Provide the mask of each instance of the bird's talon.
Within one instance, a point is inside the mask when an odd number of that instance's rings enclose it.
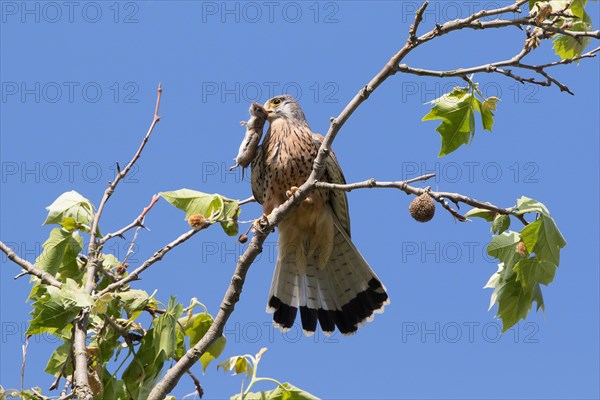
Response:
[[[268,219],[267,215],[263,214],[261,217],[253,222],[253,226],[254,230],[258,232],[263,233],[265,232],[264,229],[268,224]]]
[[[300,189],[298,187],[294,186],[293,186],[289,189],[291,190],[286,191],[286,195],[289,199],[290,198]]]

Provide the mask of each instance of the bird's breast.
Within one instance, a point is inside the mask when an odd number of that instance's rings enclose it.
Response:
[[[265,157],[265,166],[278,181],[284,181],[286,185],[295,186],[300,186],[309,176],[312,169],[312,164],[317,153],[317,149],[312,140],[312,133],[308,127],[296,125],[284,122],[279,122],[275,121],[271,124],[267,138]]]

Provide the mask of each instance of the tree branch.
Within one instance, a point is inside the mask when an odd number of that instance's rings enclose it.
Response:
[[[10,260],[19,266],[28,274],[36,277],[40,279],[43,283],[59,288],[63,285],[60,282],[50,274],[44,271],[40,270],[26,260],[19,257],[11,248],[1,241],[0,242],[0,251],[6,254],[9,260]]]
[[[510,59],[468,68],[461,68],[454,70],[441,71],[437,70],[430,70],[411,67],[405,64],[398,65],[398,71],[404,73],[422,76],[429,76],[442,78],[449,77],[463,77],[476,73],[499,73],[516,80],[521,83],[525,82],[545,86],[549,86],[553,83],[563,91],[573,94],[569,88],[555,79],[548,75],[545,69],[574,62],[586,58],[596,57],[596,53],[600,52],[600,46],[579,56],[541,65],[530,65],[520,62],[530,50],[524,48],[521,52]],[[524,78],[515,74],[510,70],[501,69],[500,67],[509,67],[511,66],[534,71],[547,79],[546,81],[537,81],[533,78]]]
[[[152,199],[148,206],[144,208],[140,215],[132,222],[128,225],[114,232],[110,233],[106,235],[98,241],[99,246],[103,246],[107,241],[115,237],[121,237],[127,232],[132,229],[137,227],[140,228],[144,227],[143,223],[146,215],[152,208],[161,197],[157,195],[153,195]]]
[[[97,211],[93,220],[90,232],[90,239],[88,248],[87,271],[87,279],[85,287],[86,292],[91,295],[94,290],[96,281],[96,272],[99,262],[98,255],[100,246],[96,239],[96,235],[102,213],[107,202],[113,193],[117,185],[127,174],[139,158],[154,129],[160,118],[158,114],[162,90],[160,83],[157,90],[156,104],[152,122],[138,149],[131,160],[122,171],[117,163],[118,173],[105,191]],[[78,399],[87,400],[93,400],[93,394],[89,384],[87,362],[86,340],[87,336],[87,325],[89,310],[83,309],[77,318],[74,323],[75,384],[74,391]]]
[[[348,192],[358,189],[373,188],[391,188],[398,189],[410,195],[418,196],[427,193],[438,202],[457,219],[462,222],[469,220],[452,208],[446,200],[449,200],[455,204],[462,203],[475,207],[489,210],[504,215],[512,215],[513,209],[502,208],[489,203],[486,203],[458,193],[442,192],[431,191],[429,188],[420,188],[408,185],[412,182],[423,181],[433,178],[436,174],[428,174],[404,181],[386,182],[378,182],[374,179],[370,179],[365,181],[347,184],[337,184],[326,182],[316,182],[315,187],[319,189],[338,190]],[[522,222],[527,226],[527,222],[519,216],[515,215]]]
[[[74,329],[74,340],[73,344],[74,348],[74,359],[75,363],[74,372],[74,391],[78,399],[83,400],[93,400],[93,393],[89,384],[88,369],[88,361],[86,344],[87,332],[88,312],[84,312],[82,311],[80,316],[73,321]]]
[[[166,245],[159,250],[151,257],[145,261],[137,268],[131,272],[128,276],[117,281],[109,285],[104,289],[96,294],[94,297],[97,298],[101,297],[103,294],[115,291],[121,288],[131,282],[140,279],[139,275],[153,264],[162,259],[169,251],[188,240],[202,229],[206,228],[206,226],[192,229],[178,237],[178,238]]]
[[[157,95],[154,114],[151,124],[138,149],[131,160],[122,171],[117,164],[118,173],[115,177],[114,181],[110,182],[108,187],[105,191],[97,211],[94,218],[90,232],[90,240],[88,248],[88,257],[86,291],[91,294],[95,286],[95,274],[97,263],[98,242],[96,244],[96,234],[101,216],[105,206],[108,200],[112,195],[117,185],[127,174],[139,158],[154,129],[160,118],[158,114],[162,92],[162,86],[159,84],[157,91]]]
[[[239,258],[232,280],[222,301],[220,309],[211,326],[201,340],[167,371],[165,375],[149,394],[149,400],[163,399],[176,385],[181,377],[199,358],[222,333],[226,323],[240,297],[246,275],[250,266],[261,251],[263,243],[275,226],[297,205],[308,196],[308,194],[317,188],[317,183],[324,171],[326,158],[329,154],[331,146],[341,128],[359,106],[388,78],[397,72],[399,63],[416,47],[434,38],[459,29],[466,28],[476,29],[497,28],[513,25],[518,26],[530,24],[531,17],[510,21],[502,21],[480,22],[480,18],[509,12],[518,13],[522,11],[518,8],[529,0],[519,0],[514,4],[494,10],[478,12],[465,19],[446,23],[415,39],[417,29],[427,4],[422,6],[415,16],[415,21],[404,46],[388,61],[380,72],[355,95],[338,116],[330,119],[330,126],[313,163],[313,169],[308,179],[286,202],[275,208],[269,216],[265,216],[256,222],[255,233],[243,255]],[[485,208],[491,206],[461,195],[449,193],[441,193],[434,196],[436,200],[451,209],[444,199],[459,200],[464,203]],[[509,210],[498,208],[499,212],[510,213]],[[415,191],[424,191],[415,187]]]

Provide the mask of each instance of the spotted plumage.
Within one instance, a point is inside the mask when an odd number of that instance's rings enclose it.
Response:
[[[313,192],[279,224],[279,243],[278,256],[266,310],[273,313],[274,324],[283,330],[291,328],[299,309],[304,332],[309,335],[316,331],[317,320],[326,334],[331,334],[336,326],[342,334],[352,334],[366,321],[372,320],[374,313],[381,312],[389,301],[385,288],[350,239],[350,224],[346,194],[340,191],[317,190]],[[296,100],[287,95],[273,98],[265,103],[269,128],[251,166],[252,189],[254,196],[262,205],[266,215],[285,201],[294,189],[302,185],[309,177],[323,137],[313,133],[307,122],[303,112]],[[322,180],[338,183],[346,182],[335,156],[332,151],[326,161],[326,169]]]

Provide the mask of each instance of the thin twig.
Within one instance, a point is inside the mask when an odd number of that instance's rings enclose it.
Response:
[[[74,394],[74,392],[72,391],[68,394],[67,395],[67,390],[71,384],[71,379],[68,377],[66,377],[65,385],[64,386],[61,392],[60,399],[64,399],[72,397]]]
[[[483,202],[461,194],[456,193],[431,191],[429,188],[419,188],[408,185],[413,182],[426,180],[432,178],[436,174],[428,174],[405,181],[387,182],[378,182],[374,179],[361,182],[346,184],[337,184],[325,182],[317,182],[315,187],[320,189],[337,190],[349,192],[356,189],[373,188],[392,188],[401,190],[408,194],[418,196],[422,194],[427,193],[438,202],[457,219],[462,222],[469,220],[452,208],[446,200],[449,200],[456,204],[463,203],[475,207],[489,210],[499,214],[508,215],[512,215],[513,209],[499,207],[492,204]],[[527,222],[515,215],[516,217],[527,225]]]
[[[435,177],[437,175],[432,173],[430,174],[426,174],[418,177],[403,181],[385,182],[378,182],[373,178],[360,182],[348,184],[337,184],[326,182],[321,182],[319,181],[315,183],[315,188],[320,189],[339,190],[349,192],[356,189],[373,188],[394,188],[402,190],[409,188],[408,184],[420,181],[425,181]]]
[[[417,11],[415,17],[414,23],[410,26],[409,33],[409,41],[413,43],[416,42],[417,38],[417,34],[418,28],[423,19],[423,15],[425,11],[429,4],[429,0],[426,0],[420,7]]]
[[[238,204],[241,206],[249,203],[256,202],[256,198],[255,200],[254,196],[252,196],[248,198],[243,200],[240,200]]]
[[[104,289],[96,294],[94,297],[97,298],[101,297],[103,294],[115,291],[121,288],[131,282],[139,279],[139,275],[153,264],[160,260],[171,250],[189,239],[204,228],[200,227],[201,228],[193,229],[183,234],[173,241],[154,253],[154,255],[145,261],[137,268],[131,272],[128,276],[117,281],[109,285]]]
[[[162,86],[159,84],[157,91],[157,95],[154,114],[151,124],[138,149],[131,160],[123,170],[119,169],[114,179],[105,191],[92,223],[88,248],[87,271],[87,278],[85,289],[88,294],[92,294],[95,288],[96,282],[96,271],[99,264],[99,254],[100,246],[96,239],[100,219],[105,206],[118,184],[127,174],[139,158],[156,125],[160,121],[159,109],[162,92]],[[89,310],[84,309],[74,322],[74,338],[75,369],[74,373],[75,379],[75,393],[78,398],[84,400],[92,400],[94,396],[89,384],[87,368],[87,358],[86,345],[88,316]]]
[[[204,391],[198,378],[189,370],[186,372],[193,382],[197,393],[200,399],[203,397],[204,393]]]
[[[100,246],[104,245],[107,241],[115,237],[122,237],[125,233],[134,228],[144,227],[144,220],[147,214],[152,208],[160,198],[161,196],[154,194],[149,205],[144,208],[138,217],[128,225],[114,232],[110,233],[106,235],[98,241]]]
[[[399,65],[398,70],[399,72],[422,76],[429,76],[442,78],[449,77],[466,77],[475,73],[499,73],[518,81],[522,83],[526,82],[544,86],[549,86],[553,83],[563,91],[573,94],[571,90],[565,85],[550,76],[544,69],[574,62],[586,58],[595,57],[600,50],[599,47],[584,54],[574,57],[550,63],[539,65],[529,65],[521,62],[522,58],[530,51],[522,51],[514,57],[510,59],[468,68],[461,68],[454,70],[440,71],[442,70],[430,70],[411,67],[405,64]],[[543,76],[547,81],[538,81],[533,78],[524,78],[514,73],[510,70],[503,69],[500,67],[512,67],[531,70]]]
[[[162,86],[159,84],[157,91],[157,95],[155,109],[153,118],[149,128],[140,145],[133,157],[126,167],[118,172],[113,180],[105,191],[93,221],[90,233],[90,242],[88,248],[88,266],[87,264],[88,273],[86,285],[86,291],[91,294],[95,285],[95,273],[97,261],[97,257],[98,243],[96,243],[96,234],[101,216],[105,206],[108,200],[112,195],[117,185],[127,174],[139,158],[156,125],[160,121],[159,109],[162,92]]]
[[[24,387],[24,381],[26,365],[26,361],[27,351],[29,340],[30,335],[26,335],[25,339],[25,343],[22,347],[22,366],[21,373],[20,388],[21,392],[23,391]]]

